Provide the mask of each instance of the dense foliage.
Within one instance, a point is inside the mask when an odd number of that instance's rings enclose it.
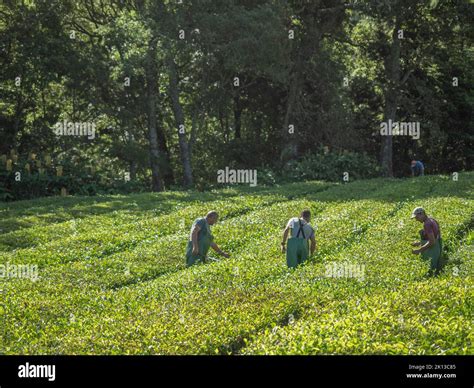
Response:
[[[473,329],[472,324],[473,251],[474,173],[462,173],[457,181],[443,175],[416,179],[376,179],[343,184],[318,183],[290,184],[267,189],[222,190],[208,193],[176,192],[122,196],[48,198],[0,205],[0,263],[39,265],[39,279],[2,278],[0,285],[4,302],[0,309],[0,352],[7,354],[268,354],[472,354]],[[319,248],[311,261],[295,270],[289,270],[279,249],[282,229],[290,217],[296,215],[303,208],[311,208]],[[417,239],[420,224],[410,219],[411,209],[422,204],[440,223],[446,247],[447,265],[438,277],[427,277],[428,263],[411,254],[411,242]],[[212,228],[217,242],[233,256],[228,259],[185,268],[184,251],[192,220],[214,208],[221,213],[220,222]],[[326,268],[335,264],[364,266],[364,277],[328,277]]]
[[[340,181],[343,171],[360,178],[382,175],[407,176],[412,157],[424,161],[427,173],[452,172],[472,169],[473,128],[472,111],[473,57],[472,47],[474,8],[465,1],[353,0],[204,0],[196,1],[106,0],[8,0],[0,3],[0,199],[8,200],[58,194],[64,186],[68,193],[85,194],[171,189],[181,187],[204,189],[217,186],[216,171],[225,167],[257,169],[264,183],[313,178]],[[380,135],[380,123],[388,120],[420,124],[420,137]],[[88,136],[57,135],[57,123],[91,123],[96,131]],[[49,154],[52,168],[39,173],[37,164],[30,161],[33,153],[44,164],[44,156]],[[57,179],[56,166],[64,166],[63,178]],[[322,159],[322,148],[335,158]],[[117,181],[136,182],[122,186]],[[96,176],[91,176],[90,167],[95,168]]]

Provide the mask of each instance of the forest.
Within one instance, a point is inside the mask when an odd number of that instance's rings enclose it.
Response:
[[[2,0],[0,12],[0,200],[13,200],[63,194],[89,195],[184,189],[204,190],[223,187],[218,172],[227,169],[257,170],[259,185],[319,179],[337,181],[377,177],[409,177],[411,159],[424,162],[426,174],[451,173],[472,169],[473,144],[472,95],[474,61],[472,44],[474,9],[467,1],[366,0],[164,0]]]

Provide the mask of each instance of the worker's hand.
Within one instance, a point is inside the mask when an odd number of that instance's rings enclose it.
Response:
[[[419,249],[416,249],[412,250],[412,253],[416,255],[420,254],[421,252],[421,250]]]
[[[281,253],[285,253],[286,252],[286,248],[285,244],[281,244]]]
[[[416,241],[411,244],[414,248],[415,247],[422,245],[421,244],[421,242],[420,241]]]
[[[231,255],[223,251],[220,252],[220,253],[223,257],[227,258],[231,257],[229,256]]]
[[[195,247],[193,247],[192,251],[192,255],[194,256],[198,256],[199,254],[199,249]]]

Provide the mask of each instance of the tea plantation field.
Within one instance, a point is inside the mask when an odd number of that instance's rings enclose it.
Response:
[[[474,173],[461,173],[457,182],[446,176],[427,176],[415,179],[378,179],[342,184],[313,182],[266,188],[239,187],[206,193],[188,192],[151,193],[122,196],[48,198],[0,205],[0,266],[22,265],[37,266],[39,278],[35,279],[3,275],[0,279],[0,354],[473,354]],[[280,250],[281,233],[288,219],[299,214],[304,207],[312,210],[318,248],[309,263],[290,271]],[[446,267],[438,277],[427,277],[428,264],[411,253],[411,242],[416,240],[422,225],[410,219],[411,209],[422,206],[439,221],[445,244]],[[192,221],[210,210],[218,210],[221,220],[212,228],[216,241],[232,258],[186,268],[184,253]],[[363,268],[362,277],[329,276],[328,268]]]

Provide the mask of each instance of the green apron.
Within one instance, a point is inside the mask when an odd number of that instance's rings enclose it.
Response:
[[[287,244],[286,254],[287,266],[290,268],[294,268],[307,260],[309,255],[308,240],[306,240],[302,226],[300,221],[300,229],[299,229],[296,237],[292,237],[288,239]],[[302,238],[299,237],[302,232]]]
[[[443,246],[441,237],[435,241],[434,245],[425,251],[421,253],[422,259],[426,260],[430,260],[430,271],[436,274],[441,270],[444,265],[444,262],[442,258],[442,246]],[[421,240],[421,244],[423,245],[427,243],[427,240]]]
[[[293,268],[307,260],[309,255],[308,242],[305,238],[299,238],[293,237],[288,239],[287,243],[286,256],[287,264],[289,268]]]
[[[198,245],[199,251],[198,255],[192,255],[193,246],[192,241],[188,241],[186,252],[186,263],[187,267],[191,266],[199,262],[205,263],[207,254],[212,243],[213,237],[210,233],[203,233],[199,236],[198,234]]]

